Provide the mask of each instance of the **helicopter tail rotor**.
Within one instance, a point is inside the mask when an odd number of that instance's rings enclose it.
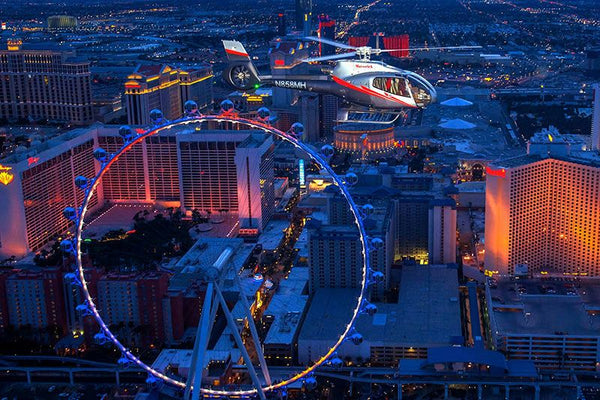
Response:
[[[223,72],[223,80],[235,89],[244,91],[254,89],[259,85],[261,80],[256,69],[252,63],[249,55],[240,41],[227,40],[223,40],[223,42],[229,65]]]

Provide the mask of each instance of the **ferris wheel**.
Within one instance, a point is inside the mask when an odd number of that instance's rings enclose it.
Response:
[[[378,309],[366,299],[370,284],[381,282],[384,277],[382,272],[370,269],[370,252],[384,247],[381,238],[368,238],[363,222],[373,211],[373,206],[366,204],[360,208],[353,200],[348,189],[357,183],[358,177],[353,172],[342,176],[336,174],[328,162],[334,153],[333,147],[325,144],[319,151],[301,141],[304,127],[298,123],[293,124],[287,133],[270,126],[270,111],[264,107],[258,110],[256,119],[243,118],[237,115],[231,100],[224,100],[221,104],[221,112],[217,115],[201,115],[195,102],[189,100],[185,105],[185,114],[180,120],[166,121],[159,110],[152,110],[150,114],[153,126],[146,130],[121,127],[119,133],[123,140],[123,146],[112,155],[101,148],[96,148],[93,154],[100,166],[99,171],[93,178],[77,176],[74,184],[84,192],[84,200],[78,208],[66,207],[62,214],[75,223],[75,233],[73,239],[66,239],[61,242],[61,250],[73,254],[75,259],[74,271],[64,276],[80,288],[85,301],[76,308],[85,316],[93,316],[101,330],[93,337],[99,344],[113,344],[123,354],[118,362],[120,366],[135,365],[148,372],[147,383],[154,385],[167,384],[182,389],[186,400],[195,400],[203,396],[254,396],[266,400],[266,393],[285,390],[288,385],[301,380],[309,387],[317,385],[313,373],[321,365],[340,367],[343,363],[335,351],[346,341],[359,345],[364,339],[354,326],[359,314],[374,315]],[[103,319],[89,291],[82,262],[82,235],[89,204],[102,178],[120,157],[142,141],[165,130],[180,126],[195,125],[210,121],[243,125],[250,128],[264,131],[290,143],[308,154],[312,161],[331,175],[332,180],[348,203],[359,233],[362,250],[362,277],[360,291],[350,319],[333,345],[310,366],[301,368],[289,378],[273,382],[260,345],[256,328],[245,296],[241,294],[240,299],[248,312],[246,316],[256,350],[261,378],[246,349],[234,320],[221,293],[217,276],[206,278],[207,290],[195,341],[191,371],[185,381],[168,375],[143,362],[113,334]],[[239,349],[252,382],[252,387],[202,387],[203,358],[206,352],[212,324],[220,304],[222,310]]]

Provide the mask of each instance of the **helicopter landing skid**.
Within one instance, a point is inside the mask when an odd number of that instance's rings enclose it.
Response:
[[[364,109],[348,109],[341,112],[338,115],[337,123],[368,123],[389,124],[391,125],[400,122],[406,118],[406,111],[388,111],[384,112]]]

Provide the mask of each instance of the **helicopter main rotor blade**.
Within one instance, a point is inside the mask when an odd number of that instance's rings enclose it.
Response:
[[[401,51],[413,51],[436,50],[456,50],[477,49],[481,49],[483,46],[448,46],[444,47],[414,47],[399,49],[383,49],[379,50],[375,49],[373,51],[377,53],[381,53]]]
[[[307,37],[304,38],[307,40],[316,41],[322,43],[330,45],[338,48],[351,50],[355,50],[356,48],[355,46],[351,46],[344,43],[333,41],[328,39],[311,36]]]
[[[318,57],[304,59],[303,62],[315,62],[333,60],[341,59],[355,56],[357,52],[349,52],[347,53],[343,53],[334,55]]]

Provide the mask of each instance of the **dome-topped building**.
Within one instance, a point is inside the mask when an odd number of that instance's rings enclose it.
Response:
[[[395,146],[394,129],[393,125],[372,123],[346,123],[334,127],[334,145],[338,152],[347,153],[351,154],[359,158],[369,158],[374,159],[388,156],[394,150]]]

